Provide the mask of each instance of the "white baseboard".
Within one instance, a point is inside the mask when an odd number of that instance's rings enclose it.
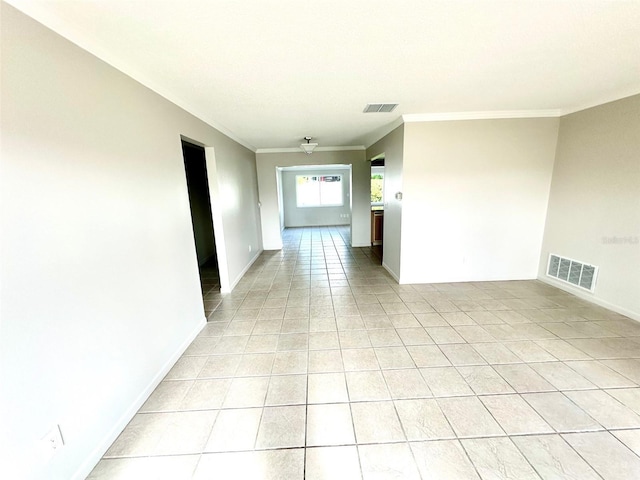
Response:
[[[169,371],[204,327],[206,324],[206,319],[204,316],[202,319],[179,347],[162,366],[157,373],[149,383],[141,392],[131,405],[120,417],[113,427],[72,476],[72,480],[83,480],[88,476],[109,448],[128,424]]]
[[[537,279],[542,282],[574,295],[579,298],[594,304],[608,309],[615,312],[626,316],[640,322],[640,313],[631,311],[629,310],[601,299],[587,292],[581,291],[580,289],[574,288],[562,282],[556,281],[551,278],[541,275]]]
[[[387,264],[383,261],[382,264],[383,268],[399,283],[400,283],[399,277],[395,274]]]
[[[221,289],[220,293],[230,293],[240,281],[244,275],[256,261],[263,251],[264,250],[259,250],[253,258],[249,262],[236,278],[230,285],[229,290],[225,290]]]

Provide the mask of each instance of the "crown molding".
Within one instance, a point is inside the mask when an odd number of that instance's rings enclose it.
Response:
[[[421,122],[444,121],[469,120],[498,119],[535,118],[539,118],[560,117],[562,113],[560,109],[550,109],[548,110],[519,110],[497,111],[480,111],[458,112],[424,113],[426,114],[406,114],[401,117],[405,123]]]
[[[363,151],[366,149],[362,144],[357,146],[333,146],[319,147],[315,148],[313,152],[347,151]],[[287,147],[285,148],[259,148],[255,150],[255,154],[272,153],[305,153],[298,147]]]
[[[377,129],[370,133],[366,135],[365,140],[366,138],[365,145],[367,149],[369,148],[380,140],[400,126],[404,123],[403,116],[400,116],[392,122]]]
[[[567,115],[603,105],[609,103],[640,94],[640,87],[635,86],[614,94],[604,95],[593,101],[584,103],[571,107],[562,109],[562,116]]]

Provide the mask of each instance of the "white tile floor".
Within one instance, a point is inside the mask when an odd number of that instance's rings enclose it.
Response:
[[[536,281],[414,285],[397,285],[380,265],[370,249],[350,249],[346,228],[286,229],[282,252],[264,252],[231,295],[205,294],[206,303],[213,311],[205,328],[91,473],[90,479],[478,479],[640,479],[640,324]]]

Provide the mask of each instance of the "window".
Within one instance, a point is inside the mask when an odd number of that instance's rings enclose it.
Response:
[[[376,206],[383,205],[384,199],[383,189],[384,185],[384,167],[371,167],[371,204]]]
[[[338,175],[316,176],[296,175],[296,191],[297,207],[343,206],[343,199],[342,176]]]

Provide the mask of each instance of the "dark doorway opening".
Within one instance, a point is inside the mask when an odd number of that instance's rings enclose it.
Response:
[[[208,316],[215,307],[212,302],[207,302],[207,295],[212,292],[218,293],[220,288],[218,263],[211,208],[206,162],[205,149],[200,146],[183,141],[182,145],[189,198],[194,238],[206,315]]]

